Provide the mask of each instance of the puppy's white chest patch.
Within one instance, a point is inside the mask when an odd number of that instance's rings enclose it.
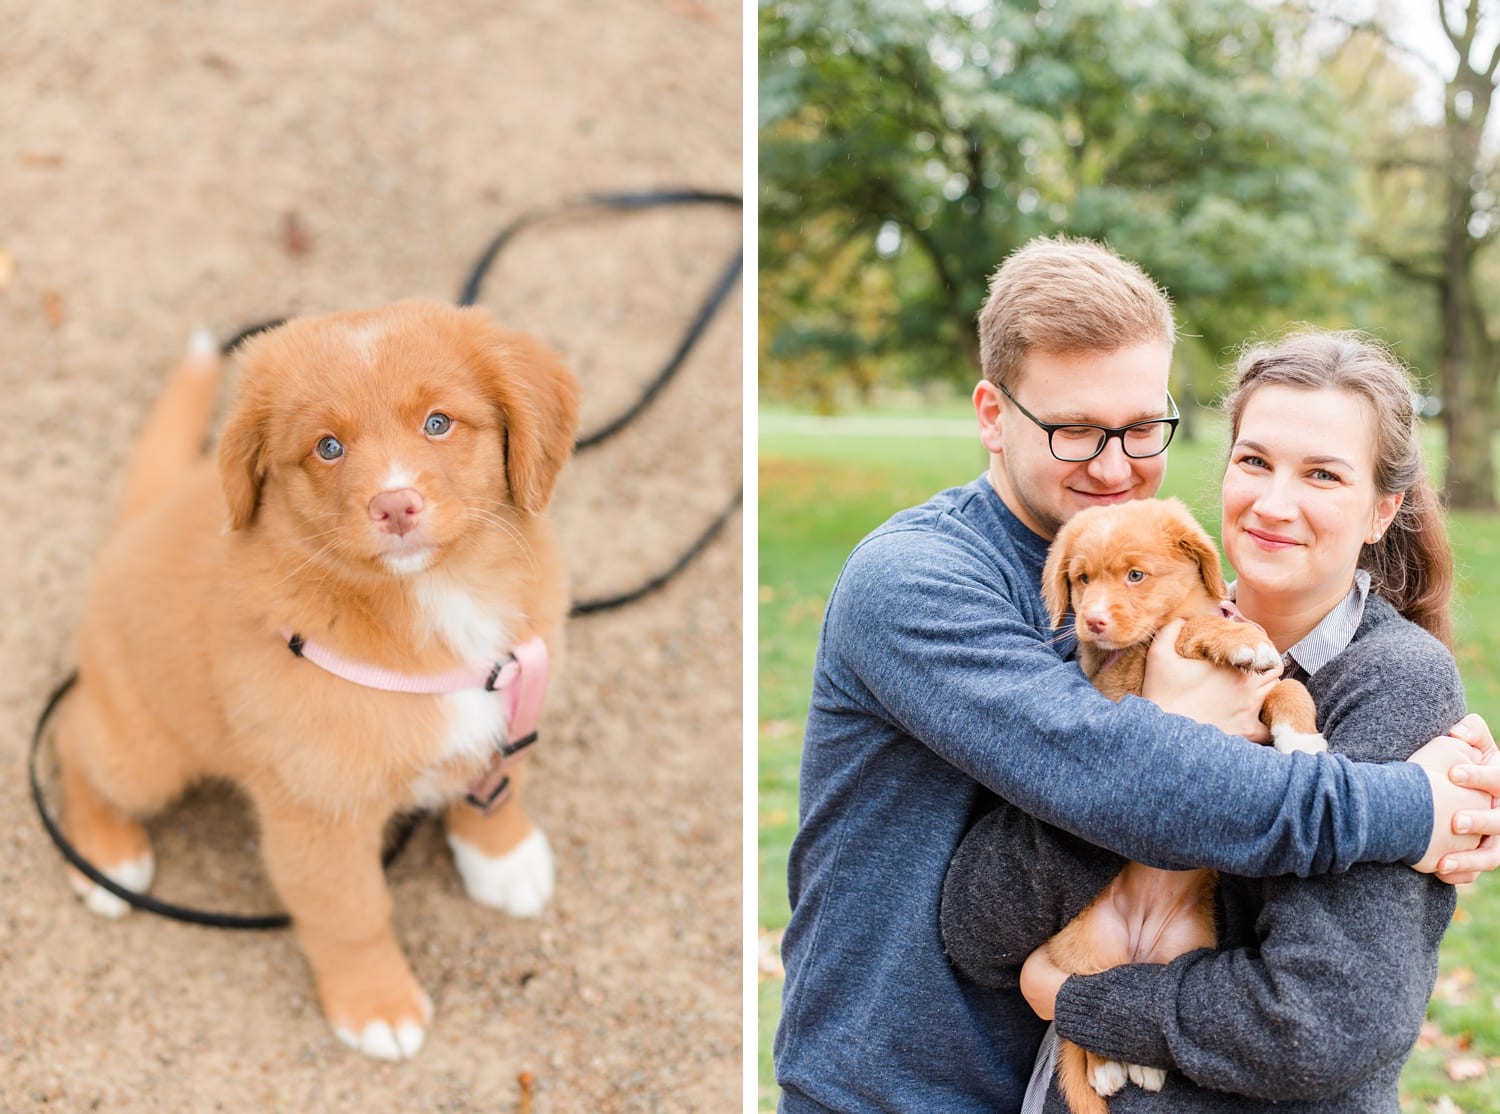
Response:
[[[486,612],[471,596],[431,576],[414,586],[417,604],[432,634],[468,662],[497,659],[509,645],[509,634],[503,618]],[[456,759],[486,759],[505,737],[507,727],[506,704],[501,694],[474,688],[437,697],[444,711],[441,740],[431,763],[436,769]],[[441,783],[434,769],[418,777],[412,785],[412,795],[422,807],[433,807],[454,795],[456,786]]]
[[[414,594],[420,613],[426,621],[429,631],[468,662],[498,656],[512,641],[503,618],[489,611],[469,594],[433,574],[414,585]]]

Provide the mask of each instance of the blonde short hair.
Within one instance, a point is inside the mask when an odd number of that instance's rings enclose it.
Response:
[[[1171,348],[1176,338],[1170,299],[1142,269],[1094,241],[1059,237],[1034,239],[1008,257],[990,279],[989,295],[978,317],[981,365],[986,380],[1009,389],[1018,383],[1024,358],[1032,349],[1049,353],[1106,353],[1137,344],[1159,341]]]

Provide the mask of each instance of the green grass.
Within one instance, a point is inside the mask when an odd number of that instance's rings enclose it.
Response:
[[[848,552],[861,537],[896,510],[921,501],[939,489],[971,480],[983,470],[984,458],[975,438],[896,438],[887,432],[839,437],[763,432],[760,441],[759,562],[759,922],[763,932],[778,933],[788,918],[785,879],[786,854],[796,827],[798,764],[819,626],[828,592]],[[1500,949],[1492,944],[1500,919],[1500,880],[1490,876],[1461,895],[1459,913],[1442,946],[1440,985],[1428,1015],[1437,1030],[1417,1048],[1403,1076],[1403,1110],[1424,1111],[1446,1095],[1466,1114],[1500,1114]],[[1460,568],[1456,603],[1458,656],[1471,708],[1500,728],[1500,578],[1490,573],[1500,556],[1500,520],[1490,516],[1454,515],[1450,523]],[[1163,493],[1183,498],[1207,524],[1216,525],[1221,443],[1216,427],[1204,422],[1200,442],[1176,441]],[[780,1003],[780,984],[772,977],[759,986],[759,1091],[762,1110],[774,1109],[776,1097],[770,1050]],[[1486,1077],[1471,1082],[1451,1082],[1444,1068],[1455,1057],[1490,1059]]]

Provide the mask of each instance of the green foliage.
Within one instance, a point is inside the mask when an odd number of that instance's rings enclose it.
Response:
[[[933,6],[878,0],[776,0],[761,5],[760,145],[762,362],[768,390],[787,396],[836,374],[861,387],[880,377],[975,377],[973,322],[990,272],[1011,251],[1035,235],[1060,231],[1103,239],[1147,268],[1174,296],[1186,332],[1214,354],[1265,324],[1318,316],[1332,295],[1372,278],[1348,234],[1349,162],[1333,99],[1317,77],[1289,68],[1278,43],[1299,30],[1287,12],[1242,0],[1176,0],[1126,6],[1109,0]]]

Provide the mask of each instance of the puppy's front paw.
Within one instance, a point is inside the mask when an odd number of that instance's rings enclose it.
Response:
[[[1109,1097],[1119,1092],[1128,1080],[1126,1066],[1118,1062],[1090,1057],[1088,1080],[1094,1091],[1102,1097]]]
[[[110,919],[120,919],[128,913],[131,907],[122,899],[70,868],[68,874],[70,884],[92,913]],[[101,870],[104,875],[124,888],[137,893],[146,893],[154,879],[154,856],[149,850],[139,857]]]
[[[1267,672],[1274,668],[1281,660],[1273,644],[1263,641],[1250,645],[1243,645],[1236,648],[1230,655],[1230,663],[1239,668],[1260,673]]]
[[[375,1017],[367,1019],[362,1023],[346,1019],[341,1022],[330,1019],[335,1035],[345,1044],[368,1057],[386,1061],[400,1061],[414,1057],[424,1044],[427,1028],[433,1013],[432,1003],[426,994],[418,991],[414,1012],[410,1007],[403,1015],[395,1010],[390,1017]]]
[[[1166,1070],[1157,1068],[1134,1064],[1128,1064],[1127,1069],[1128,1078],[1143,1089],[1152,1092],[1159,1092],[1165,1084]]]
[[[1319,753],[1327,750],[1327,740],[1320,734],[1298,732],[1288,725],[1273,725],[1271,731],[1274,748],[1279,752],[1288,754],[1296,752],[1309,753]]]
[[[449,832],[448,840],[467,893],[477,903],[506,912],[513,916],[527,918],[538,917],[553,894],[555,878],[554,858],[549,843],[539,828],[534,830],[511,851],[501,856],[488,856]]]

